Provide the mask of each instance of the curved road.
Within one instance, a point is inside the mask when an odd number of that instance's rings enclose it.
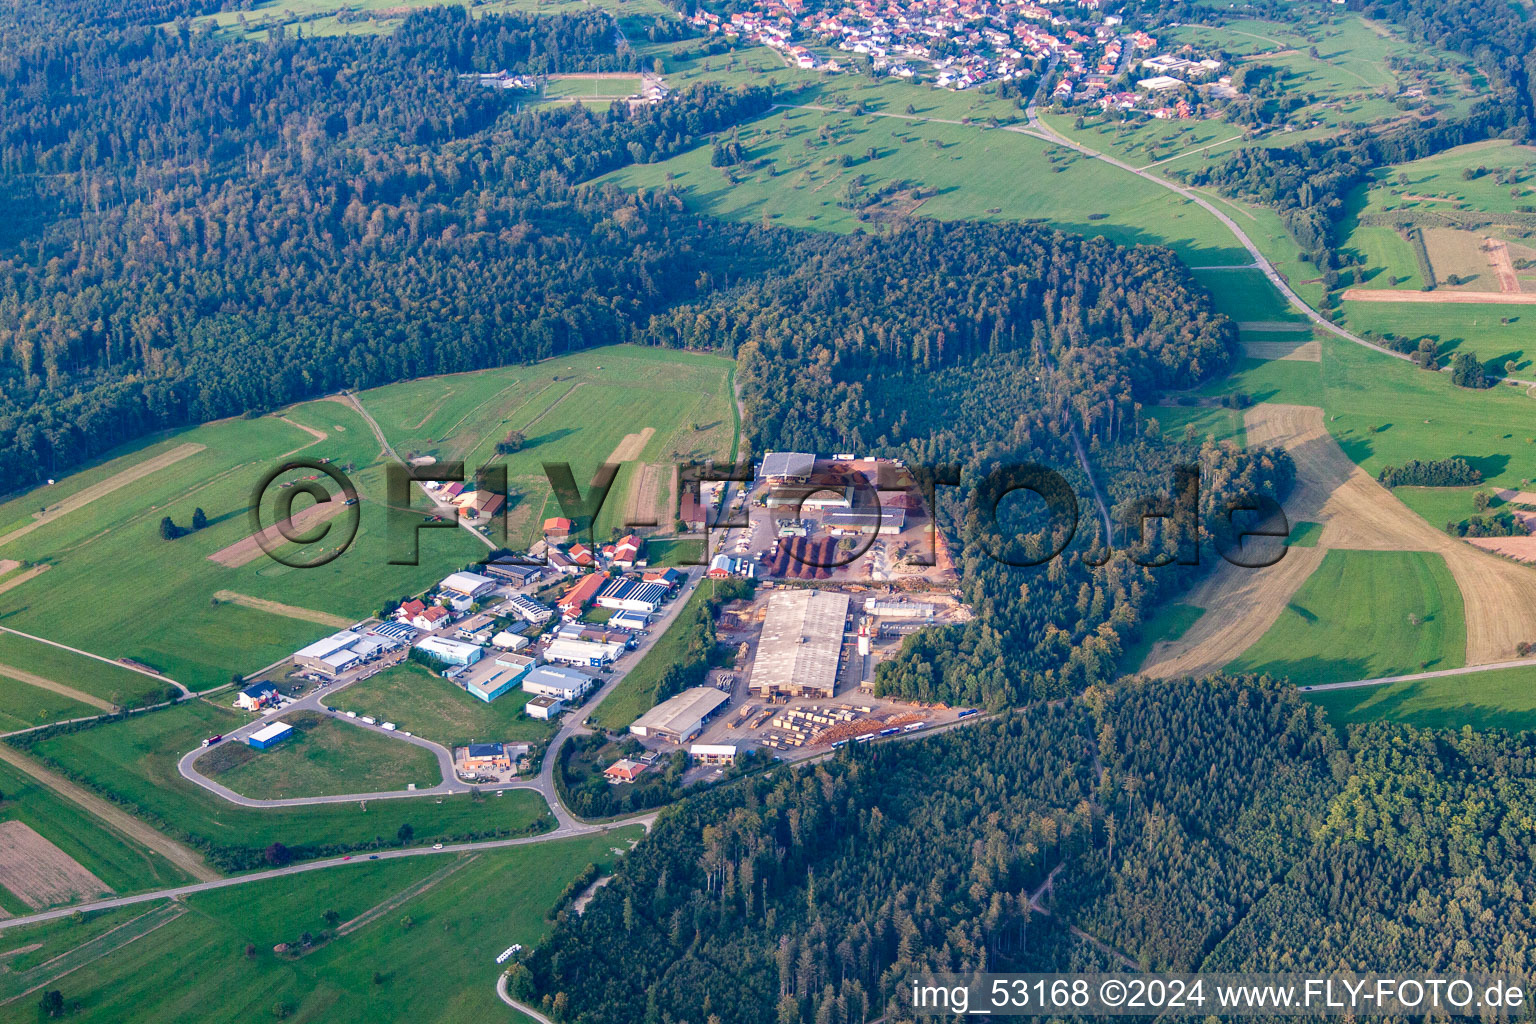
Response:
[[[451,751],[442,745],[419,736],[408,736],[398,730],[389,731],[325,709],[329,696],[369,677],[365,675],[338,685],[318,689],[286,707],[283,713],[308,709],[341,722],[432,751],[438,762],[441,779],[436,786],[405,790],[275,799],[248,798],[198,772],[194,762],[214,748],[194,748],[179,759],[178,772],[186,779],[232,803],[251,808],[268,808],[471,793],[477,791],[528,789],[540,792],[560,828],[576,827],[580,822],[560,802],[554,783],[554,770],[561,747],[573,735],[590,732],[586,724],[590,715],[619,684],[672,624],[703,575],[699,566],[685,569],[688,581],[651,626],[636,649],[625,657],[623,666],[602,677],[602,687],[583,706],[566,715],[546,748],[539,774],[532,779],[496,784],[472,784],[460,780],[456,772]],[[240,741],[281,716],[273,714],[251,722],[228,734],[223,742]]]
[[[1032,100],[1026,109],[1026,117],[1029,128],[1007,127],[1003,129],[1037,137],[1044,136],[1053,142],[1090,158],[1099,160],[1161,186],[1198,205],[1211,214],[1228,229],[1253,258],[1253,265],[1263,273],[1288,302],[1317,326],[1342,339],[1403,361],[1412,362],[1411,356],[1377,344],[1355,334],[1327,319],[1302,299],[1232,217],[1197,192],[1143,168],[1138,168],[1063,136],[1039,117],[1036,100]],[[1535,382],[1513,377],[1499,376],[1498,380],[1529,386]]]

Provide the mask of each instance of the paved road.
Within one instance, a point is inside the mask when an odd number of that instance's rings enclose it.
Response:
[[[591,732],[586,723],[591,713],[599,706],[674,622],[703,573],[699,566],[685,569],[689,579],[648,630],[637,648],[624,657],[622,664],[602,679],[602,687],[586,704],[565,716],[546,750],[539,775],[533,779],[497,784],[473,784],[462,781],[456,773],[451,751],[447,747],[419,736],[406,736],[400,730],[389,731],[340,714],[328,712],[326,706],[334,694],[369,677],[372,673],[316,690],[291,704],[281,713],[259,718],[226,735],[223,743],[244,741],[249,735],[291,712],[309,710],[380,736],[412,744],[432,752],[437,759],[442,780],[434,786],[403,790],[278,799],[259,799],[243,796],[200,773],[194,763],[213,748],[195,748],[182,756],[177,771],[188,780],[234,804],[254,808],[270,808],[458,794],[480,791],[531,789],[541,794],[561,829],[578,825],[578,820],[566,810],[557,795],[553,775],[560,748],[572,734]]]
[[[1473,666],[1351,681],[1300,687],[1303,691],[1312,692],[1378,686],[1396,683],[1466,675],[1502,669],[1519,668],[1536,668],[1536,657]]]
[[[78,912],[87,913],[171,898],[179,898],[198,893],[307,872],[407,857],[461,854],[545,842],[608,831],[638,825],[650,830],[659,812],[650,813],[602,824],[579,824],[534,836],[446,845],[441,849],[422,847],[392,850],[305,862],[284,867],[149,892],[63,907],[34,914],[0,920],[0,931],[68,916]]]
[[[1139,168],[1092,149],[1062,135],[1039,118],[1036,101],[1032,101],[1026,109],[1026,118],[1030,129],[1007,127],[1003,129],[1037,137],[1044,136],[1055,143],[1133,174],[1169,190],[1195,203],[1218,219],[1228,229],[1253,258],[1253,265],[1260,269],[1287,301],[1318,327],[1342,339],[1400,360],[1412,362],[1411,356],[1369,341],[1328,320],[1303,300],[1231,216],[1194,190],[1176,183],[1145,168]],[[1528,386],[1536,382],[1513,377],[1502,377],[1498,379]]]

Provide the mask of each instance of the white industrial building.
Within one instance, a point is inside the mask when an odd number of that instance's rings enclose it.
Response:
[[[834,695],[850,599],[848,595],[834,592],[803,589],[777,592],[770,597],[749,686],[753,693],[762,696],[790,695],[830,697]]]
[[[491,639],[492,645],[505,650],[514,651],[519,651],[528,646],[531,640],[526,636],[506,630],[502,630],[494,635]]]
[[[650,709],[629,727],[630,733],[642,737],[653,737],[677,743],[687,742],[700,733],[707,718],[729,701],[729,694],[709,686],[699,686],[687,689]]]
[[[547,661],[573,665],[601,666],[612,663],[628,649],[626,644],[618,642],[603,642],[577,639],[561,638],[553,641],[544,649],[543,656]]]
[[[660,583],[639,582],[631,579],[617,578],[607,583],[595,598],[600,606],[612,609],[654,613],[668,594],[668,588]]]
[[[442,581],[439,586],[440,591],[471,599],[479,597],[492,590],[497,586],[497,581],[489,577],[470,572],[462,571],[451,574]]]
[[[536,624],[542,624],[550,620],[554,614],[553,610],[547,606],[524,595],[514,594],[507,598],[501,607],[510,611],[526,621]]]
[[[597,683],[593,677],[572,669],[547,666],[539,666],[531,669],[522,679],[522,690],[540,696],[552,696],[568,702],[580,700]]]
[[[565,710],[565,705],[559,698],[548,695],[542,695],[531,698],[524,706],[524,712],[531,717],[541,720],[550,720],[556,717]]]
[[[483,649],[478,645],[436,636],[429,636],[418,643],[415,648],[438,660],[454,666],[464,666],[473,664],[480,659]]]
[[[649,622],[649,617],[646,613],[626,610],[617,611],[608,621],[607,625],[612,627],[637,631],[645,629]]]
[[[386,651],[396,649],[401,646],[399,642],[388,637],[362,634],[346,629],[309,645],[294,653],[294,663],[298,668],[328,677],[334,677],[371,659]]]

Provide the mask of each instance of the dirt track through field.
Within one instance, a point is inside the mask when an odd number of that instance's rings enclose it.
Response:
[[[1499,284],[1502,293],[1520,293],[1521,287],[1512,260],[1507,242],[1501,239],[1487,238],[1484,244],[1484,248]]]
[[[0,537],[0,547],[94,501],[205,449],[204,444],[186,443],[125,469],[62,500],[56,505],[47,507],[31,522]]]
[[[348,507],[333,495],[332,500],[307,506],[286,520],[286,531],[280,531],[277,523],[207,556],[209,560],[229,568],[241,567],[262,556],[267,548],[273,548],[285,544],[284,532],[296,536],[306,536],[311,528],[339,515]]]
[[[42,689],[47,690],[68,698],[108,712],[113,711],[113,704],[95,696],[24,670],[0,663],[0,675]]]
[[[1342,299],[1349,301],[1416,303],[1437,303],[1536,304],[1536,293],[1518,293],[1475,291],[1452,291],[1446,290],[1424,291],[1349,288],[1342,293]]]
[[[222,877],[205,863],[199,854],[166,836],[109,802],[38,763],[6,743],[0,743],[0,758],[61,796],[80,806],[116,831],[157,853],[198,881],[213,881]]]
[[[662,467],[653,463],[642,463],[632,475],[629,491],[625,505],[623,525],[660,525],[657,512],[657,497]]]
[[[641,432],[626,434],[609,456],[606,462],[615,463],[629,462],[638,459],[646,445],[655,434],[655,427],[646,427]]]
[[[1315,339],[1308,341],[1241,342],[1241,351],[1245,357],[1258,359],[1321,362],[1321,343]]]
[[[1536,637],[1536,571],[1497,557],[1434,529],[1350,460],[1327,431],[1321,408],[1263,403],[1244,414],[1249,446],[1284,446],[1296,464],[1297,482],[1284,507],[1289,522],[1312,521],[1322,525],[1316,548],[1291,548],[1276,566],[1253,570],[1223,564],[1185,600],[1207,611],[1180,639],[1155,644],[1141,670],[1161,678],[1218,671],[1242,653],[1272,624],[1327,550],[1423,551],[1442,555],[1463,596],[1466,621],[1466,665],[1485,664],[1514,658],[1516,644]]]
[[[0,595],[23,584],[40,575],[51,567],[48,563],[25,571],[0,581]]]
[[[299,607],[250,596],[227,590],[219,590],[213,595],[216,600],[223,601],[244,607],[339,629],[343,629],[354,624],[354,620],[326,612]]]
[[[101,880],[48,840],[22,821],[0,821],[0,879],[6,888],[34,910],[41,909],[78,899],[89,900],[114,893]]]

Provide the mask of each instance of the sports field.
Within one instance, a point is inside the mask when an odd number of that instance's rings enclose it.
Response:
[[[1400,721],[1427,728],[1459,729],[1468,725],[1477,729],[1536,730],[1536,664],[1528,668],[1515,668],[1481,672],[1375,687],[1309,692],[1303,696],[1327,709],[1330,720],[1341,725],[1380,720]]]
[[[1299,685],[1352,680],[1419,671],[1458,667],[1464,662],[1466,642],[1461,595],[1442,558],[1429,553],[1332,550],[1297,592],[1268,632],[1226,669],[1233,673],[1253,672],[1288,678]]]
[[[531,948],[549,931],[545,916],[567,884],[590,863],[607,872],[643,833],[635,827],[595,835],[463,856],[431,856],[368,862],[191,896],[186,909],[149,936],[124,944],[53,984],[81,1008],[71,1019],[131,1024],[176,1020],[245,1021],[278,1019],[337,1022],[503,1020],[513,1015],[496,997],[497,955],[514,942]],[[42,940],[56,956],[102,928],[90,919],[82,925],[50,924],[3,933],[0,951]],[[36,1021],[34,997],[0,1007],[0,1021]],[[306,933],[313,944],[306,952],[274,953],[279,942],[300,947]]]
[[[230,732],[250,717],[201,700],[80,731],[48,737],[29,748],[32,754],[167,832],[196,846],[220,851],[219,863],[227,864],[246,856],[259,860],[261,852],[274,841],[287,845],[297,857],[312,856],[325,849],[352,848],[393,841],[401,824],[412,824],[416,843],[474,835],[524,835],[549,819],[546,807],[537,795],[523,791],[477,801],[468,797],[408,798],[279,809],[242,809],[180,777],[177,760],[211,734]]]
[[[552,723],[535,720],[522,713],[530,694],[516,688],[488,704],[474,697],[461,688],[414,663],[406,662],[338,692],[330,703],[339,709],[394,722],[402,729],[450,747],[475,742],[536,742],[547,740],[553,731]]]
[[[537,538],[544,518],[561,514],[542,468],[544,463],[568,462],[583,496],[598,466],[610,460],[623,464],[596,523],[596,535],[604,540],[625,518],[643,463],[656,468],[641,481],[634,500],[648,506],[662,526],[670,527],[672,466],[682,459],[725,458],[733,452],[738,429],[728,383],[733,364],[720,356],[618,345],[579,352],[535,364],[410,381],[365,392],[358,397],[402,457],[464,462],[469,475],[482,466],[505,465],[513,495],[506,523],[510,545],[523,548]],[[515,431],[524,439],[512,454],[498,454],[497,445]]]
[[[411,783],[422,789],[438,785],[442,780],[437,759],[429,750],[345,723],[311,712],[301,712],[271,719],[293,725],[293,735],[270,749],[258,750],[240,742],[214,747],[198,761],[198,771],[242,795],[256,799],[275,799],[403,790]]]
[[[1212,215],[1157,185],[1048,142],[1009,130],[923,120],[904,114],[894,91],[863,116],[812,109],[783,109],[741,128],[740,137],[748,152],[749,162],[729,168],[711,167],[709,145],[656,164],[631,166],[604,177],[630,188],[677,187],[691,205],[719,216],[838,231],[914,216],[944,219],[1037,219],[1086,236],[1102,235],[1124,244],[1153,243],[1170,246],[1194,266],[1240,264],[1250,260],[1232,236]],[[926,92],[906,86],[919,101]]]

